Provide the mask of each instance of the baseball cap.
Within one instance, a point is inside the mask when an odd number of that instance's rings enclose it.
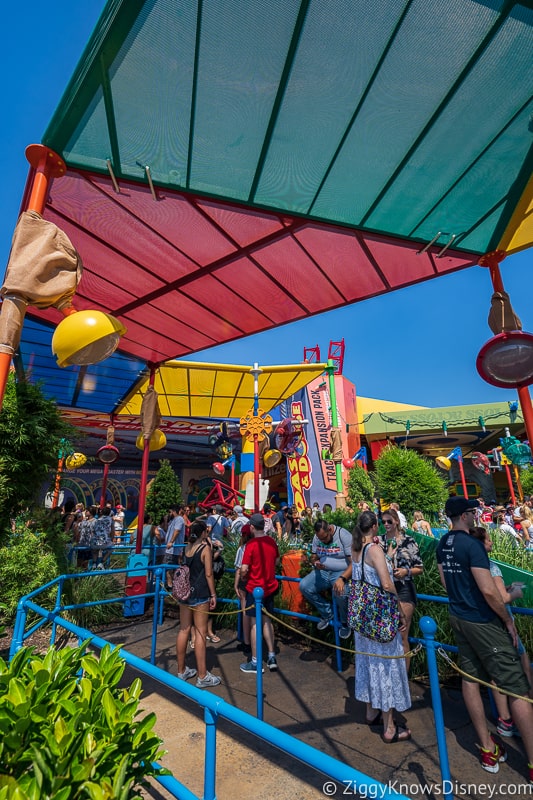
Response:
[[[251,528],[249,523],[244,523],[246,524],[243,524],[240,530],[240,534],[244,537],[252,535],[251,534]]]
[[[243,512],[243,507],[239,505],[235,505],[234,507],[233,505],[233,512],[237,513],[238,514],[242,514]]]
[[[249,521],[250,525],[256,528],[264,528],[264,519],[261,513],[255,513],[250,516]]]
[[[479,508],[479,504],[478,500],[472,499],[472,500],[457,496],[448,498],[446,502],[445,507],[445,512],[450,518],[457,517],[469,510]]]

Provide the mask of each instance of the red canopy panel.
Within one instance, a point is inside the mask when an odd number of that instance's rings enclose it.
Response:
[[[157,201],[146,186],[121,181],[119,194],[114,191],[110,178],[73,170],[54,182],[45,215],[69,235],[85,265],[75,302],[78,308],[96,307],[118,316],[128,329],[119,349],[144,361],[157,363],[230,341],[475,264],[478,258],[449,250],[440,259],[437,255],[443,244],[417,256],[418,245],[385,236],[283,214],[279,215],[169,190],[157,190]],[[60,319],[56,310],[38,311],[32,308],[28,314],[51,321]]]

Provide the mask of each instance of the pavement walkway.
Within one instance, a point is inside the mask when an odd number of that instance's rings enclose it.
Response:
[[[338,674],[332,651],[305,642],[285,643],[281,632],[278,647],[278,672],[264,674],[264,721],[412,797],[441,797],[444,789],[459,797],[473,798],[529,796],[533,791],[527,780],[526,759],[519,739],[504,740],[510,756],[497,775],[486,773],[479,764],[473,731],[457,683],[441,687],[452,781],[452,786],[442,787],[429,686],[426,680],[411,681],[412,707],[404,717],[412,731],[412,741],[387,745],[381,739],[378,729],[370,728],[364,723],[365,705],[354,699],[354,665],[346,658],[344,671]],[[218,727],[217,744],[217,800],[229,800],[260,796],[266,800],[311,800],[327,797],[356,796],[355,787],[334,785],[321,774],[285,756],[275,748],[259,742],[221,719]],[[163,761],[196,795],[202,797],[205,730],[202,710],[189,700],[143,676],[143,709],[157,713],[156,729],[169,752]],[[222,641],[218,644],[208,644],[208,669],[222,678],[222,684],[209,690],[252,715],[256,712],[255,677],[240,672],[239,665],[243,660],[234,631],[219,631]],[[106,627],[99,635],[148,660],[151,646],[151,621],[141,618]],[[176,676],[175,642],[178,620],[167,615],[158,633],[157,666]],[[163,789],[155,788],[146,796],[159,800],[170,797]],[[189,653],[187,663],[194,667],[194,655]]]

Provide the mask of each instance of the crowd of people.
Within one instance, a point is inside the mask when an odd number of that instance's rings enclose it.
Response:
[[[189,599],[180,602],[180,619],[176,642],[178,676],[186,681],[195,678],[197,688],[217,686],[221,680],[206,669],[206,643],[221,641],[213,629],[213,616],[217,603],[217,561],[224,563],[223,552],[227,540],[236,542],[234,589],[242,612],[242,649],[246,659],[239,667],[244,674],[255,674],[266,667],[257,660],[257,636],[262,636],[266,644],[266,666],[270,672],[278,669],[272,618],[279,583],[276,575],[280,565],[279,542],[298,542],[303,527],[312,530],[308,572],[299,583],[300,592],[318,616],[317,630],[322,631],[336,623],[341,640],[351,638],[347,609],[350,582],[363,580],[397,598],[399,623],[393,639],[384,643],[355,632],[355,697],[365,704],[367,725],[381,727],[381,737],[387,745],[411,739],[411,732],[401,715],[411,707],[409,687],[409,632],[417,600],[415,580],[425,570],[416,540],[408,531],[408,522],[394,502],[383,510],[362,501],[353,533],[327,520],[331,506],[321,508],[316,503],[299,514],[295,508],[283,503],[277,511],[267,502],[260,513],[246,514],[238,503],[229,512],[219,504],[192,521],[189,507],[173,506],[158,526],[146,516],[143,528],[143,553],[156,554],[155,562],[178,568],[182,563],[188,567],[193,590]],[[437,544],[437,561],[441,579],[449,597],[450,622],[459,648],[459,665],[468,676],[462,679],[463,698],[479,740],[481,766],[494,774],[507,756],[504,746],[488,731],[478,679],[492,682],[498,715],[496,731],[502,737],[522,736],[533,781],[533,708],[526,698],[533,695],[533,684],[529,658],[516,632],[510,605],[522,596],[523,586],[517,582],[506,587],[499,567],[487,557],[492,549],[491,533],[495,528],[527,547],[533,546],[533,515],[531,498],[525,497],[520,505],[492,506],[483,501],[451,496],[444,509],[449,528]],[[82,508],[66,505],[62,521],[79,548],[79,559],[90,559],[97,568],[103,568],[106,554],[124,529],[123,508]],[[421,512],[416,511],[412,523],[412,530],[433,537],[433,530]],[[254,588],[263,589],[263,631],[257,631]],[[166,568],[167,588],[171,590],[174,570]],[[186,664],[188,648],[195,659],[195,667]]]

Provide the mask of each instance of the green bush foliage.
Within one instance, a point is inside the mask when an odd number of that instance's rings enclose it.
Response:
[[[123,576],[109,575],[102,575],[96,572],[92,575],[81,578],[73,578],[64,584],[66,591],[63,600],[64,604],[67,596],[69,604],[78,605],[89,603],[97,603],[97,605],[73,609],[66,612],[66,616],[78,625],[92,630],[97,626],[106,624],[123,617],[124,606],[121,602],[111,603],[101,602],[124,596]]]
[[[4,610],[0,610],[4,622],[9,623],[13,621],[18,603],[21,597],[51,581],[60,574],[56,557],[45,536],[37,534],[21,524],[11,536],[8,544],[0,548],[0,585],[2,589],[2,599],[5,606]],[[56,589],[52,589],[48,597],[40,598],[39,602],[47,607],[54,601]]]
[[[360,501],[365,501],[372,505],[375,494],[375,489],[369,474],[363,467],[357,465],[349,470],[348,478],[346,486],[349,505],[355,509]]]
[[[145,777],[155,774],[150,762],[159,760],[165,752],[160,750],[161,741],[153,731],[156,716],[152,713],[140,718],[139,700],[142,688],[141,681],[136,678],[129,688],[118,688],[126,664],[117,651],[106,646],[98,657],[79,648],[49,649],[44,656],[36,655],[32,649],[22,648],[8,665],[0,658],[0,800],[117,800],[131,800],[142,797],[138,790],[146,784]]]
[[[529,495],[533,495],[533,467],[530,466],[528,469],[521,468],[520,473],[520,479],[522,487],[524,494]]]
[[[151,482],[146,498],[146,511],[151,517],[154,524],[160,524],[163,516],[167,514],[171,506],[175,505],[179,505],[183,503],[181,486],[169,461],[163,458],[160,462],[160,467],[155,477]]]
[[[432,463],[412,450],[393,445],[389,445],[382,450],[375,464],[375,476],[381,502],[388,503],[395,502],[399,504],[402,511],[408,517],[413,514],[415,510],[420,510],[427,516],[434,516],[444,505],[449,494],[446,480]]]
[[[34,505],[37,496],[50,471],[56,471],[60,443],[63,438],[79,438],[79,434],[74,427],[64,421],[61,417],[56,402],[46,399],[39,387],[23,382],[16,383],[14,376],[10,375],[8,380],[0,417],[0,543],[4,543],[10,532],[10,520]]]

